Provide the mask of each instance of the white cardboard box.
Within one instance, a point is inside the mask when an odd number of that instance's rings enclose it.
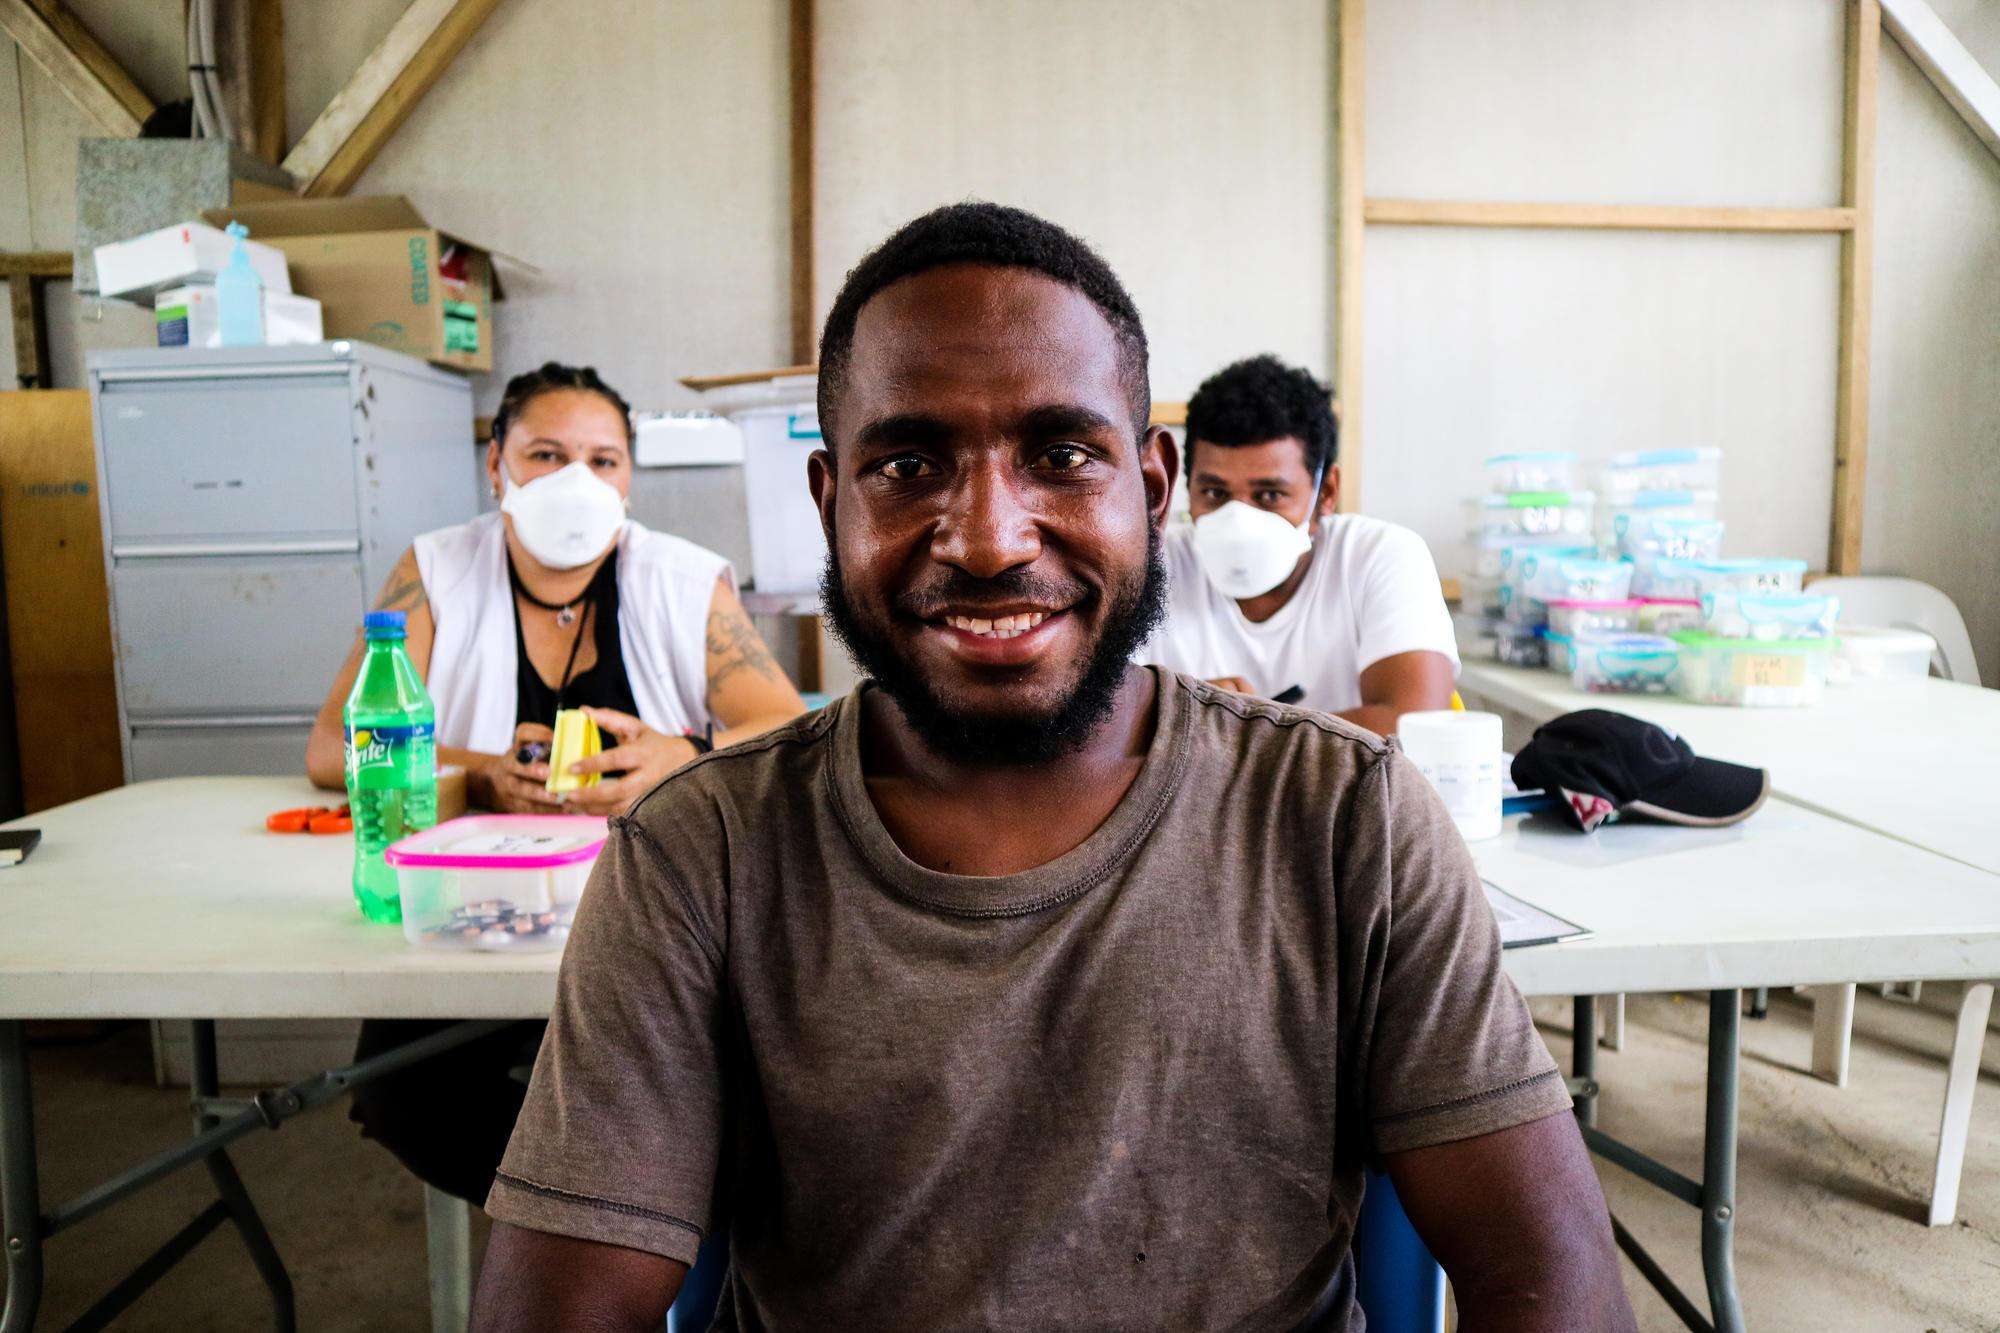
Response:
[[[192,283],[212,283],[228,260],[235,240],[224,231],[205,223],[193,220],[98,247],[95,252],[100,295],[143,302],[162,291]],[[290,293],[292,289],[285,255],[279,250],[246,238],[245,244],[253,267],[257,272],[267,292]]]
[[[220,347],[219,310],[214,286],[202,284],[178,287],[158,294],[155,299],[155,332],[158,346]],[[322,303],[312,298],[267,289],[263,293],[264,345],[314,344],[323,340]]]

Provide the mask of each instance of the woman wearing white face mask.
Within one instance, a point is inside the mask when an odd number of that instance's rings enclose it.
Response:
[[[668,773],[710,747],[750,738],[804,711],[804,703],[764,646],[737,597],[728,563],[710,551],[627,520],[625,507],[632,476],[630,417],[624,401],[592,371],[551,363],[510,381],[496,415],[485,466],[500,512],[419,537],[392,574],[377,606],[407,612],[407,649],[436,702],[439,760],[467,767],[469,801],[485,808],[522,812],[618,813]],[[584,708],[605,732],[605,752],[584,764],[606,778],[559,798],[546,792],[547,766],[534,746],[546,747],[557,708]],[[324,787],[342,786],[341,709],[360,661],[358,644],[327,695],[308,748],[308,773]]]
[[[701,750],[754,736],[804,711],[803,702],[763,645],[742,606],[723,557],[625,518],[632,471],[629,408],[593,371],[551,363],[510,381],[496,415],[485,468],[500,511],[420,537],[395,569],[377,606],[407,612],[407,649],[435,700],[439,761],[466,765],[472,804],[517,812],[617,813]],[[354,1098],[350,1116],[428,1184],[483,1204],[526,1091],[512,1071],[533,1064],[545,1023],[517,1023],[364,1087]],[[559,802],[546,791],[547,763],[523,755],[522,746],[548,743],[557,707],[584,707],[607,734],[606,752],[585,764],[612,776]],[[341,671],[315,724],[307,765],[315,782],[342,785],[342,706],[358,667],[359,649]],[[379,1054],[448,1026],[450,1022],[372,1020],[363,1024],[357,1059]]]
[[[1139,658],[1232,688],[1332,713],[1382,734],[1392,733],[1403,712],[1444,708],[1450,699],[1458,665],[1454,637],[1433,560],[1418,534],[1378,519],[1338,512],[1337,432],[1327,388],[1305,372],[1265,355],[1234,364],[1208,379],[1188,403],[1186,453],[1192,530],[1170,533],[1165,544],[1171,584],[1166,620]]]

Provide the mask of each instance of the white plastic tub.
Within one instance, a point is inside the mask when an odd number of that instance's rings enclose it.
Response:
[[[1933,637],[1918,630],[1839,624],[1837,628],[1837,658],[1834,667],[1839,680],[1920,679],[1928,676],[1936,644]]]

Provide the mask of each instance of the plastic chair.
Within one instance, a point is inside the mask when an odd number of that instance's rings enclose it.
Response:
[[[1413,1228],[1387,1175],[1370,1168],[1353,1246],[1359,1303],[1372,1333],[1443,1333],[1445,1275]],[[727,1269],[727,1237],[713,1233],[704,1243],[667,1318],[667,1333],[705,1333],[712,1323]]]
[[[1839,596],[1841,619],[1853,624],[1921,630],[1937,641],[1937,655],[1945,678],[1960,683],[1978,684],[1980,680],[1973,646],[1962,615],[1949,596],[1933,586],[1914,579],[1890,576],[1832,576],[1814,580],[1811,591]]]
[[[712,1232],[702,1243],[695,1263],[685,1276],[678,1294],[667,1315],[666,1333],[706,1333],[713,1323],[728,1271],[728,1241],[726,1232]]]

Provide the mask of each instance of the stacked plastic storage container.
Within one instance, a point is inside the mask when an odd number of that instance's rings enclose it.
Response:
[[[1462,581],[1463,600],[1457,628],[1462,652],[1469,656],[1493,658],[1516,665],[1540,665],[1546,660],[1543,636],[1549,592],[1533,593],[1530,588],[1560,588],[1560,565],[1568,561],[1594,561],[1599,553],[1594,539],[1595,495],[1575,488],[1577,457],[1567,450],[1498,454],[1486,460],[1487,492],[1468,502],[1469,575]]]

